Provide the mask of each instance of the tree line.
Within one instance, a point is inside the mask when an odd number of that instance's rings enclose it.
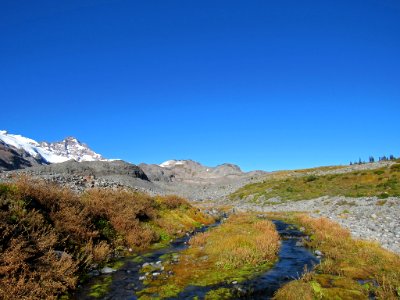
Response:
[[[373,156],[369,156],[368,162],[371,163],[376,162],[374,161],[392,161],[398,159],[393,155],[391,155],[387,156],[385,155],[381,157],[378,157],[378,160],[376,160]],[[366,161],[359,158],[359,160],[357,161],[350,161],[350,165],[359,165],[367,163]]]

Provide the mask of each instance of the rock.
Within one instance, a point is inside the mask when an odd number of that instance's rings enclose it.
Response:
[[[55,250],[53,252],[57,257],[57,259],[61,259],[63,257],[67,257],[71,258],[71,256],[67,253],[63,251]]]
[[[100,270],[101,274],[109,274],[115,272],[116,270],[112,268],[108,267],[104,267],[104,268]]]
[[[320,256],[320,257],[323,256],[322,252],[320,250],[316,250],[314,251],[315,255]]]
[[[140,275],[139,280],[142,281],[146,280],[146,276],[141,276]]]
[[[373,219],[377,219],[377,215],[376,214],[372,214],[371,217]]]
[[[101,273],[97,270],[93,270],[89,272],[88,271],[87,275],[93,277],[101,275],[99,274]]]

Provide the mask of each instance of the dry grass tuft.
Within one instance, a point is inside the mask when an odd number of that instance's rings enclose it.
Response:
[[[190,206],[189,202],[185,199],[181,197],[174,195],[169,195],[167,196],[162,196],[156,197],[156,199],[160,204],[164,206],[168,209],[175,209],[181,207],[188,207]]]

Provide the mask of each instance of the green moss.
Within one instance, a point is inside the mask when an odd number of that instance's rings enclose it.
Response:
[[[115,239],[117,235],[117,233],[114,229],[109,220],[108,220],[104,218],[99,218],[96,220],[94,220],[94,224],[97,230],[98,229],[99,230],[101,234],[105,239],[110,240],[110,241]]]
[[[205,300],[210,300],[227,299],[231,299],[233,296],[230,290],[226,288],[219,288],[219,289],[208,292],[205,297]]]
[[[94,285],[90,288],[90,291],[89,296],[97,298],[100,298],[104,296],[109,290],[109,288],[112,282],[112,277],[111,276],[103,277],[101,282]]]
[[[118,260],[113,262],[109,265],[107,265],[111,268],[117,270],[124,266],[125,264],[126,263],[121,260]]]
[[[140,256],[137,256],[130,258],[130,262],[131,261],[135,263],[140,263],[144,261],[143,259],[144,258]]]

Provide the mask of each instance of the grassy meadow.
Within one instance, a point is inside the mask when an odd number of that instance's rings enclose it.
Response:
[[[247,185],[238,190],[229,197],[233,200],[246,199],[251,202],[258,202],[262,203],[271,198],[278,197],[283,201],[312,199],[327,195],[330,196],[344,196],[353,197],[376,196],[383,199],[392,196],[400,196],[400,163],[396,163],[391,166],[372,170],[358,171],[347,173],[337,174],[321,175],[307,174],[306,169],[302,172],[297,172],[295,177],[293,172],[280,173],[270,177],[261,182]]]

